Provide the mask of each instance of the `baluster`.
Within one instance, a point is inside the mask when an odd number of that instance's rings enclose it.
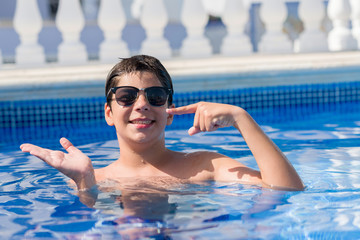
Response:
[[[38,6],[36,0],[17,0],[17,1],[14,19],[14,28],[19,35],[20,41],[20,45],[16,49],[16,64],[24,66],[29,65],[40,65],[45,63],[45,58],[44,51],[43,47],[38,44],[38,35],[42,28],[42,21]]]
[[[357,40],[357,48],[360,49],[360,1],[358,0],[351,0],[351,4],[352,12],[351,16],[352,22],[352,33],[353,37]]]
[[[208,16],[204,9],[203,5],[201,0],[183,0],[183,6],[181,16],[182,23],[185,27],[187,32],[187,38],[183,41],[183,45],[180,51],[181,56],[188,57],[207,57],[211,55],[212,51],[209,40],[204,36],[205,27],[208,21]]]
[[[301,34],[299,38],[295,42],[295,47],[294,45],[295,52],[317,52],[328,51],[327,42],[325,33],[321,31],[321,23],[325,15],[325,8],[322,0],[301,0],[299,6],[299,16],[302,20],[304,26],[304,30]]]
[[[221,52],[223,55],[234,56],[246,54],[250,54],[252,51],[252,47],[249,38],[244,34],[245,26],[249,16],[248,9],[244,5],[242,0],[227,0],[225,4],[224,12],[222,16],[222,19],[227,29],[227,35],[224,39],[221,49]]]
[[[211,0],[202,0],[202,5],[204,8],[206,13],[213,16],[222,16],[225,9],[226,1],[228,0],[215,0],[217,1]],[[243,0],[239,0],[241,1]]]
[[[171,57],[171,50],[170,46],[168,42],[164,37],[164,29],[167,24],[168,18],[166,10],[164,5],[163,0],[145,0],[143,3],[142,13],[140,17],[140,21],[146,32],[146,38],[142,44],[141,53],[153,55],[159,58],[165,59]]]
[[[287,9],[284,0],[273,0],[271,1],[267,0],[263,0],[260,9],[260,14],[261,18],[265,24],[266,31],[262,37],[259,46],[259,51],[267,53],[287,53],[292,52],[292,46],[291,42],[286,34],[282,32],[284,22],[287,16]]]
[[[104,41],[100,45],[99,58],[101,62],[112,62],[116,61],[120,57],[129,57],[129,52],[125,42],[121,40],[121,34],[126,22],[125,14],[122,6],[119,0],[101,0],[98,19],[98,25],[102,30],[104,34]]]
[[[351,10],[349,0],[329,0],[328,7],[328,16],[332,21],[333,25],[333,29],[329,32],[328,37],[328,45],[330,51],[337,51],[352,50],[356,48],[356,42],[351,33],[349,26],[349,22]]]
[[[60,0],[58,10],[56,17],[56,25],[62,34],[63,42],[59,45],[58,52],[58,62],[62,64],[78,64],[87,62],[87,54],[86,49],[84,44],[80,42],[80,34],[85,24],[84,16],[83,15],[79,1],[69,0]]]

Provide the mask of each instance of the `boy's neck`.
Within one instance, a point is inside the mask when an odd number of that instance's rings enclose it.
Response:
[[[138,143],[140,144],[134,144],[130,146],[126,142],[125,145],[119,143],[120,149],[120,154],[119,161],[123,165],[129,167],[146,167],[151,166],[156,167],[160,167],[167,161],[169,150],[166,148],[164,143],[159,142],[153,145]]]

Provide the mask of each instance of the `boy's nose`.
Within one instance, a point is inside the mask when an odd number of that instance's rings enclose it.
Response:
[[[143,92],[139,92],[139,95],[137,99],[134,104],[135,109],[138,110],[148,110],[149,108],[149,103],[148,103],[144,93]]]

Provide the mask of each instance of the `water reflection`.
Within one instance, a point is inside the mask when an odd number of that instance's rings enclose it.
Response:
[[[175,214],[177,207],[177,203],[169,203],[169,195],[164,193],[137,192],[128,191],[124,190],[119,196],[114,196],[115,200],[119,203],[120,208],[124,210],[124,219],[118,219],[118,222],[122,222],[130,218],[127,217],[145,219],[149,221],[163,221],[166,214]]]
[[[156,239],[171,239],[177,235],[185,236],[193,234],[204,236],[204,231],[213,234],[222,234],[218,237],[224,237],[227,233],[223,231],[221,222],[226,222],[226,225],[241,224],[242,227],[232,231],[239,231],[240,237],[246,237],[258,235],[270,236],[278,231],[278,227],[267,226],[266,229],[256,223],[261,219],[270,218],[282,213],[274,211],[278,206],[286,206],[289,192],[276,191],[257,187],[226,183],[222,184],[210,182],[204,183],[188,183],[176,181],[172,183],[167,179],[155,182],[135,181],[131,184],[113,183],[102,188],[94,207],[110,216],[98,222],[95,228],[106,234],[111,229],[112,234],[118,234],[127,239],[134,239],[156,236]],[[166,182],[166,188],[160,184]]]
[[[136,181],[127,179],[111,182],[103,183],[96,200],[91,207],[81,203],[62,175],[48,167],[38,159],[15,152],[0,152],[0,228],[4,239],[28,238],[69,239],[115,239],[119,238],[130,239],[242,239],[314,239],[318,238],[327,239],[337,237],[345,239],[360,239],[360,177],[359,123],[347,119],[345,123],[332,121],[327,124],[309,123],[275,126],[266,130],[295,166],[307,187],[305,191],[299,193],[285,192],[227,183],[193,183],[160,179],[145,179]],[[176,151],[196,151],[202,149],[222,152],[235,158],[251,167],[255,167],[254,159],[250,158],[237,132],[225,130],[219,133],[223,136],[221,144],[213,144],[217,132],[194,139],[190,144],[185,130],[169,131],[167,146]],[[108,164],[118,157],[118,148],[117,141],[105,141],[80,146],[92,159],[97,168]],[[207,136],[211,136],[210,141],[206,142]]]

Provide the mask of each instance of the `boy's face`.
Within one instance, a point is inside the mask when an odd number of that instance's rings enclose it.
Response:
[[[116,129],[119,141],[143,143],[160,139],[164,139],[164,130],[166,126],[171,124],[172,120],[172,116],[166,113],[166,109],[168,105],[167,101],[163,106],[152,106],[147,100],[145,96],[145,92],[141,90],[138,93],[138,97],[132,105],[126,106],[122,106],[117,103],[114,95],[111,104],[111,108],[105,104],[105,117],[108,124],[112,126],[114,125]],[[129,86],[141,89],[157,86],[158,87],[162,87],[161,83],[155,75],[149,72],[135,72],[133,73],[123,75],[119,81],[117,87],[124,86]]]

